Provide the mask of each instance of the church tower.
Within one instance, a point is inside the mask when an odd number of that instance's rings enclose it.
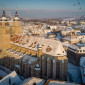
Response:
[[[3,13],[0,21],[0,25],[3,26],[7,26],[8,24],[7,17],[6,19],[5,13],[5,9],[3,7]]]
[[[20,24],[20,20],[18,16],[17,10],[16,8],[15,16],[13,20],[13,25],[15,26],[19,26]]]
[[[2,18],[1,16],[0,23],[0,50],[6,49],[10,47],[10,43],[9,45],[10,41],[10,29],[7,18],[6,19],[5,13],[5,9],[3,9]]]
[[[13,26],[11,26],[11,36],[13,36],[15,34],[21,34],[22,32],[22,26],[20,24],[20,20],[18,16],[17,9],[16,10],[15,15],[13,21]]]

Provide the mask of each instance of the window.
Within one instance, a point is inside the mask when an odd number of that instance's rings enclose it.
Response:
[[[79,50],[76,51],[79,52]]]
[[[82,51],[85,52],[85,50]]]
[[[82,50],[79,51],[82,52]]]
[[[46,49],[46,52],[50,52],[52,49],[49,45]]]

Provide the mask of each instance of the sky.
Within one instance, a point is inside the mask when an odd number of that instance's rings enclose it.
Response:
[[[10,16],[14,16],[14,14],[17,7],[18,9],[18,11],[19,17],[23,17],[34,18],[56,18],[60,17],[58,18],[63,17],[72,17],[85,15],[85,0],[0,0],[0,15],[2,15],[2,9],[5,8],[6,12],[7,15]]]

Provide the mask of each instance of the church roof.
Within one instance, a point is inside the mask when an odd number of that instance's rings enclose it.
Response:
[[[5,17],[3,17],[2,16],[1,21],[7,21],[7,18]]]
[[[2,17],[5,17],[5,9],[3,7],[3,12]]]
[[[20,20],[18,16],[17,10],[16,8],[15,16],[13,20],[15,21],[19,21]]]
[[[14,21],[19,21],[20,19],[18,17],[14,17]]]
[[[12,42],[11,43],[21,46],[27,48],[31,49],[35,51],[38,51],[39,45],[42,47],[43,53],[54,56],[61,56],[66,55],[66,53],[63,47],[61,42],[59,40],[47,39],[39,37],[35,37],[26,35],[14,35],[12,39]]]
[[[1,19],[1,21],[7,21],[7,19],[5,15],[5,10],[3,8],[3,13]]]

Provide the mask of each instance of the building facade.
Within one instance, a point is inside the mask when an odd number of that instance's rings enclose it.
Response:
[[[1,46],[0,60],[0,64],[12,70],[14,70],[20,75],[26,77],[24,78],[31,77],[37,77],[47,79],[54,79],[63,80],[67,80],[67,70],[68,60],[66,56],[66,53],[60,41],[58,40],[47,39],[39,37],[35,37],[27,35],[23,35],[21,34],[22,30],[22,26],[19,25],[20,21],[18,17],[17,11],[16,10],[15,17],[13,20],[13,26],[9,26],[9,24],[5,24],[4,28],[3,28],[6,32],[7,28],[6,30],[7,26],[9,29],[9,33],[8,31],[9,38],[7,37],[8,40],[4,39],[6,38],[4,37],[1,38],[5,40],[0,42],[3,46],[2,48]],[[3,18],[4,16],[5,12],[4,10],[3,13]],[[3,34],[0,34],[2,37],[2,35],[5,36],[4,32]],[[1,26],[0,30],[1,30],[3,26]],[[3,21],[4,23],[8,20],[4,21]],[[6,46],[4,45],[5,42]],[[2,19],[1,22],[2,23]],[[5,46],[5,49],[4,47]]]
[[[68,58],[69,62],[73,63],[72,64],[80,66],[80,58],[85,56],[85,44],[79,43],[78,43],[74,45],[71,44],[68,46],[67,53]]]

